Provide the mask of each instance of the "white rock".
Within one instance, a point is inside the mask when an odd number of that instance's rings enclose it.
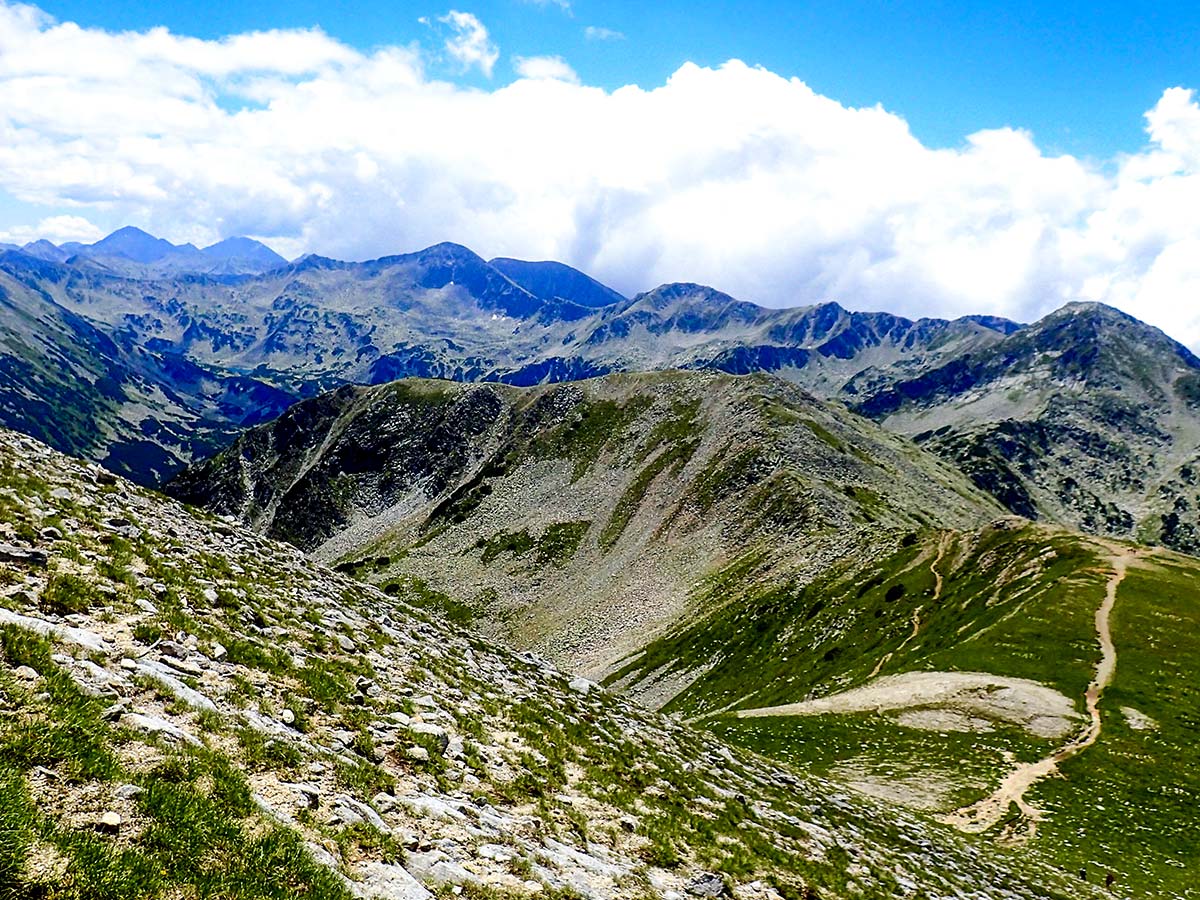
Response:
[[[461,884],[467,882],[479,882],[478,877],[469,872],[458,863],[449,858],[447,854],[437,849],[426,853],[411,853],[407,855],[406,864],[409,871],[426,884],[444,885],[449,884]]]
[[[0,625],[9,624],[24,628],[42,636],[56,639],[75,644],[97,653],[110,654],[113,646],[97,634],[80,628],[68,626],[57,626],[38,618],[21,615],[0,607]]]
[[[439,797],[422,794],[409,795],[397,796],[395,801],[420,815],[426,815],[436,818],[459,821],[466,821],[466,816],[451,803]]]
[[[351,889],[357,896],[366,900],[429,900],[433,895],[403,867],[379,862],[370,862],[360,865],[356,873],[358,880],[350,883]]]
[[[146,676],[159,682],[179,699],[198,709],[216,712],[217,708],[209,698],[180,681],[166,666],[153,660],[131,660],[127,658],[122,660],[122,667]]]
[[[571,680],[568,686],[571,690],[586,696],[595,690],[599,690],[599,687],[593,682],[580,676]]]
[[[121,724],[141,732],[155,734],[161,734],[198,746],[202,743],[193,735],[181,727],[162,718],[135,713],[127,713],[121,717]]]

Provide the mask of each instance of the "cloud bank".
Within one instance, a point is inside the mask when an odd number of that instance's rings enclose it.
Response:
[[[34,7],[0,4],[0,191],[44,211],[54,238],[72,224],[87,238],[91,223],[136,224],[175,240],[207,242],[239,232],[261,237],[288,255],[309,251],[353,259],[411,250],[442,240],[459,241],[483,254],[564,260],[629,293],[669,280],[697,280],[769,306],[834,300],[851,307],[923,316],[990,312],[1028,320],[1073,299],[1111,302],[1200,347],[1200,108],[1192,91],[1170,87],[1146,116],[1147,143],[1140,152],[1101,163],[1044,153],[1027,132],[1006,128],[977,132],[950,150],[923,146],[900,117],[880,107],[850,108],[800,82],[734,60],[714,69],[685,64],[661,86],[607,91],[579,82],[566,60],[549,55],[513,61],[517,80],[483,91],[431,76],[432,58],[415,45],[360,52],[316,30],[251,32],[208,42],[157,29],[119,34],[55,22]],[[489,74],[501,54],[478,18],[454,10],[441,19],[453,31],[445,48],[457,62]]]

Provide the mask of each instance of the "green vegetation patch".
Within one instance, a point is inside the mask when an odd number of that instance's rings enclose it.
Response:
[[[1102,729],[1097,744],[1059,766],[1063,777],[1043,780],[1028,797],[1047,813],[1034,848],[1049,861],[1074,871],[1086,865],[1097,871],[1114,871],[1121,895],[1200,897],[1195,873],[1200,871],[1200,837],[1196,829],[1196,810],[1200,808],[1200,606],[1200,563],[1186,558],[1161,553],[1150,567],[1131,566],[1118,592],[1110,623],[1118,658],[1114,679],[1101,697]]]
[[[597,461],[606,448],[619,444],[628,429],[652,404],[651,398],[639,395],[622,403],[610,400],[586,400],[580,403],[572,417],[566,422],[538,435],[532,442],[531,453],[538,458],[566,457],[574,461],[573,480],[577,481],[584,476]]]
[[[487,564],[503,554],[510,554],[514,557],[520,558],[532,553],[536,564],[540,566],[551,564],[562,567],[573,558],[592,523],[589,519],[551,524],[540,537],[535,538],[526,530],[515,532],[500,532],[490,538],[477,541],[475,547],[482,550],[482,561]]]
[[[433,611],[452,622],[462,625],[469,624],[484,611],[475,605],[465,602],[432,587],[421,578],[411,575],[403,575],[386,582],[382,587],[385,594],[397,597],[419,608]]]
[[[94,605],[100,604],[94,588],[83,578],[70,574],[57,574],[52,576],[40,595],[39,606],[44,612],[62,615],[85,613]]]
[[[912,792],[908,802],[912,807],[949,810],[975,802],[995,788],[1009,765],[1008,756],[1027,763],[1046,756],[1048,743],[1032,738],[1016,726],[1006,726],[986,733],[948,733],[904,727],[885,714],[859,713],[842,715],[774,717],[740,719],[724,715],[709,722],[710,729],[722,739],[821,776],[879,781]]]
[[[699,446],[699,439],[695,439],[671,445],[652,459],[639,471],[618,502],[599,537],[601,548],[611,549],[618,541],[640,506],[649,487],[658,476],[668,470],[676,476],[690,460]]]
[[[804,420],[804,425],[820,440],[839,453],[846,451],[843,443],[826,428],[814,420]]]
[[[1103,595],[1104,578],[1094,551],[1078,539],[1054,536],[1031,527],[1013,530],[991,529],[972,539],[955,537],[938,569],[944,576],[943,595],[934,603],[938,534],[928,532],[873,561],[848,559],[811,581],[775,574],[763,552],[750,553],[704,581],[691,600],[693,612],[685,625],[659,638],[608,680],[705,669],[705,673],[666,707],[668,711],[700,716],[736,702],[738,708],[752,708],[799,701],[814,691],[825,693],[865,682],[885,653],[893,654],[882,673],[892,674],[915,669],[983,671],[1046,682],[1071,697],[1082,697],[1097,657],[1092,617]],[[912,639],[914,614],[922,625]],[[1054,659],[1047,660],[1046,646],[1055,647]]]
[[[0,631],[0,649],[6,662],[13,668],[26,666],[38,673],[37,681],[26,688],[12,682],[0,686],[5,698],[6,713],[0,716],[0,765],[24,772],[36,766],[51,767],[62,765],[73,778],[109,780],[115,776],[119,766],[111,749],[112,732],[100,716],[106,703],[83,694],[70,675],[51,660],[49,643],[42,637],[14,626],[4,626]]]

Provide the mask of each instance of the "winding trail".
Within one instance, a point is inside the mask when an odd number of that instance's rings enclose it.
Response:
[[[936,557],[931,563],[929,569],[935,580],[935,589],[931,603],[937,603],[942,595],[944,584],[944,578],[937,568],[944,558],[954,533],[948,531],[941,534]],[[879,674],[885,664],[893,658],[894,654],[900,652],[918,635],[921,625],[920,615],[925,607],[919,606],[914,609],[912,616],[912,631],[906,639],[898,646],[896,650],[885,653],[877,663],[867,678],[872,680]]]
[[[1037,762],[1018,764],[992,794],[968,806],[942,817],[941,821],[969,833],[981,833],[995,826],[1007,817],[1011,805],[1015,803],[1021,813],[1016,820],[1008,824],[1005,837],[1016,842],[1025,842],[1034,836],[1044,813],[1025,799],[1025,794],[1039,781],[1056,771],[1060,764],[1083,751],[1095,743],[1101,732],[1100,697],[1116,672],[1117,654],[1111,635],[1110,616],[1115,604],[1119,587],[1125,577],[1129,562],[1136,557],[1136,550],[1114,547],[1111,559],[1112,573],[1107,583],[1105,599],[1095,613],[1095,625],[1102,653],[1093,678],[1085,693],[1085,702],[1090,721],[1084,731],[1049,756]],[[1020,834],[1018,830],[1023,821],[1026,833]]]

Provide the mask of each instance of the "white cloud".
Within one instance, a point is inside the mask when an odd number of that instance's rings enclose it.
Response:
[[[542,7],[551,6],[556,6],[565,12],[571,12],[571,0],[526,0],[526,2]]]
[[[622,32],[608,28],[599,26],[585,26],[584,31],[585,39],[598,41],[619,40],[624,40],[625,36]]]
[[[499,57],[499,50],[491,40],[487,29],[474,14],[452,10],[438,20],[452,28],[453,34],[445,40],[445,48],[448,54],[460,63],[464,72],[476,67],[490,79],[495,64]]]
[[[918,142],[901,118],[879,107],[850,108],[794,80],[734,61],[713,69],[685,64],[661,86],[608,91],[572,81],[562,61],[523,60],[514,83],[483,91],[433,79],[419,51],[407,46],[360,52],[316,30],[260,32],[209,42],[157,31],[114,33],[54,22],[36,9],[0,4],[0,193],[52,215],[63,212],[108,224],[134,223],[174,240],[202,242],[239,232],[260,236],[290,255],[309,251],[360,259],[456,239],[484,254],[562,259],[630,293],[669,280],[701,280],[746,299],[777,306],[836,299],[848,306],[917,315],[1002,314],[1027,321],[1078,297],[1113,303],[1200,348],[1200,105],[1190,91],[1171,87],[1148,114],[1144,149],[1101,164],[1043,152],[1028,133],[1007,128],[978,132],[953,149],[931,149]],[[447,21],[465,41],[458,63],[490,72],[498,53],[477,19]],[[55,218],[24,233],[89,239]]]
[[[569,64],[559,56],[546,56],[526,57],[516,56],[513,61],[514,69],[521,78],[537,80],[557,80],[576,84],[580,82],[577,74]]]
[[[60,215],[44,218],[35,225],[29,226],[21,226],[0,231],[0,242],[20,245],[43,238],[57,244],[70,241],[93,242],[104,236],[104,232],[86,218],[70,215]]]

